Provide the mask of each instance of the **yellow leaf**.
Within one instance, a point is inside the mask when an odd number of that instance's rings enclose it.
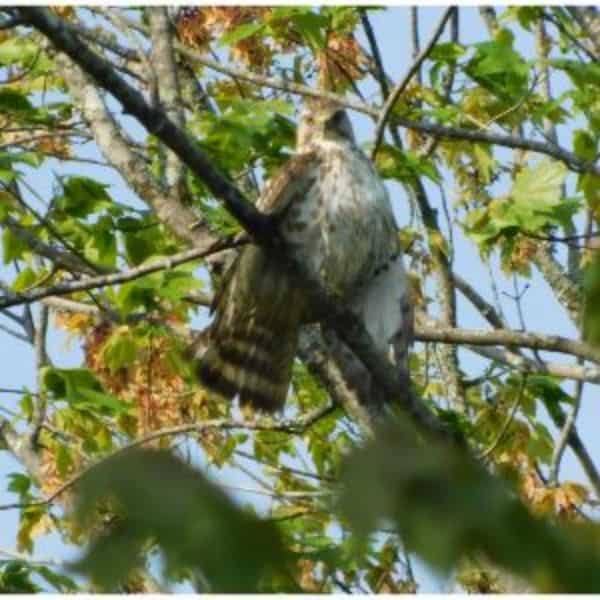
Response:
[[[588,499],[589,495],[589,490],[583,485],[572,481],[568,481],[562,484],[561,488],[571,503],[577,506],[581,505]]]

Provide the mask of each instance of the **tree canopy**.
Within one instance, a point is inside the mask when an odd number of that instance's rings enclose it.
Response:
[[[600,490],[594,443],[581,433],[581,407],[600,380],[600,261],[597,249],[600,178],[600,13],[595,8],[527,7],[504,8],[206,7],[189,8],[9,7],[0,8],[0,224],[3,266],[0,271],[0,333],[3,345],[29,345],[33,377],[15,383],[22,367],[9,359],[0,382],[0,452],[18,470],[2,469],[6,499],[0,517],[18,513],[17,537],[0,550],[0,591],[162,591],[177,587],[212,592],[414,592],[424,585],[415,557],[467,591],[600,592],[600,536],[594,513]],[[294,153],[297,108],[306,97],[330,97],[349,109],[363,147],[390,189],[413,289],[416,317],[410,384],[376,347],[349,309],[306,276],[277,235],[276,222],[253,207],[265,184]],[[210,320],[209,309],[231,259],[249,242],[279,253],[324,307],[322,322],[303,328],[285,413],[272,416],[246,413],[198,384],[186,348]],[[81,552],[74,562],[38,557],[35,541],[49,533]],[[410,42],[406,56],[390,55],[389,19]],[[565,477],[561,464],[570,451],[582,476]],[[385,397],[385,411],[373,402],[371,381]],[[67,338],[74,349],[55,349],[55,341]]]

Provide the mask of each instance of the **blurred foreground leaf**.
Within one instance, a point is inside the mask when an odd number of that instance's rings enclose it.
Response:
[[[151,450],[134,450],[117,458],[109,459],[90,471],[81,481],[78,500],[77,517],[83,526],[92,524],[99,501],[110,501],[112,509],[120,515],[116,525],[95,540],[75,568],[90,575],[101,588],[109,589],[121,582],[138,563],[144,543],[154,540],[164,553],[167,574],[188,569],[208,581],[213,592],[249,592],[258,590],[261,578],[283,566],[287,556],[275,527],[241,510],[217,487],[205,479],[200,473],[167,452]]]
[[[541,590],[586,593],[600,592],[600,531],[593,525],[560,527],[533,516],[499,479],[494,478],[481,466],[460,451],[431,442],[424,445],[408,427],[394,426],[380,432],[378,439],[356,454],[347,465],[344,477],[346,487],[342,501],[342,508],[360,534],[366,535],[379,526],[393,522],[410,551],[414,551],[433,566],[448,572],[457,566],[462,556],[483,555],[499,565],[526,578]]]

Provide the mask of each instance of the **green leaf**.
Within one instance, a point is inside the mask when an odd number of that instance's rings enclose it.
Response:
[[[60,477],[64,479],[67,475],[69,473],[69,469],[73,466],[73,461],[70,450],[60,443],[56,445],[56,451],[55,456],[58,473]]]
[[[135,362],[138,349],[130,330],[128,329],[119,328],[112,334],[106,342],[102,350],[103,360],[112,375],[123,367],[127,367],[131,365]]]
[[[30,267],[25,267],[17,276],[14,281],[12,285],[12,289],[17,292],[21,292],[25,290],[34,286],[36,281],[39,279],[39,275]],[[45,272],[44,275],[48,275]]]
[[[14,36],[7,39],[0,43],[0,65],[7,66],[16,63],[29,63],[38,53],[40,46],[31,41]]]
[[[34,412],[34,408],[33,397],[31,393],[27,392],[21,398],[19,405],[23,415],[26,418],[28,422],[31,422]]]
[[[583,331],[583,336],[586,341],[596,344],[600,344],[600,252],[596,251],[591,261],[587,266],[584,272],[583,286],[584,288],[584,313],[583,318],[584,322]]]
[[[25,112],[34,110],[33,106],[26,95],[16,91],[7,89],[0,89],[0,111],[5,112]]]
[[[30,506],[22,510],[21,517],[17,534],[17,547],[19,551],[25,551],[31,553],[33,550],[33,537],[32,539],[33,530],[47,513],[47,506]]]
[[[534,166],[526,168],[519,172],[516,177],[510,195],[517,202],[525,204],[529,203],[538,206],[551,206],[556,204],[561,198],[561,187],[566,177],[567,171],[567,167],[562,163],[547,158],[542,160]]]
[[[39,155],[33,152],[24,151],[22,152],[0,152],[0,169],[12,169],[14,164],[21,163],[28,164],[29,166],[36,167],[42,163]]]
[[[88,388],[80,388],[77,392],[77,398],[71,401],[76,407],[90,409],[94,411],[98,411],[98,409],[103,409],[110,413],[121,413],[125,414],[129,412],[129,405],[116,396]]]
[[[66,575],[58,573],[43,565],[32,565],[32,570],[40,576],[56,590],[62,593],[78,591],[78,587],[74,581]]]
[[[566,167],[560,163],[545,159],[533,166],[523,169],[516,177],[508,198],[496,198],[490,202],[485,210],[479,209],[472,210],[467,217],[465,228],[469,236],[483,249],[488,249],[501,238],[509,242],[520,232],[543,233],[548,226],[568,226],[581,204],[579,198],[561,198],[562,188],[567,172]],[[512,250],[512,244],[505,244],[502,249],[509,257]]]
[[[9,594],[33,594],[41,591],[39,587],[31,581],[30,576],[31,574],[29,566],[23,561],[10,561],[0,565],[0,593]]]
[[[47,368],[43,370],[42,379],[44,387],[58,400],[65,400],[75,408],[89,410],[93,412],[128,413],[128,405],[117,397],[103,392],[100,384],[92,372],[88,369],[69,369]]]
[[[531,27],[533,23],[538,23],[540,18],[540,7],[524,6],[515,6],[517,7],[512,7],[508,10],[514,11],[516,13],[516,17],[519,23],[522,27],[528,31],[531,31]]]
[[[433,162],[419,158],[412,152],[404,150],[400,150],[393,146],[387,144],[383,144],[378,151],[376,159],[376,167],[382,177],[387,178],[395,179],[402,182],[413,182],[419,177],[424,176],[437,183],[441,182],[440,176]]]
[[[84,256],[93,263],[111,269],[116,267],[117,251],[117,245],[116,238],[114,234],[114,225],[111,216],[104,216],[94,224],[84,245]]]
[[[143,543],[150,538],[162,549],[168,571],[177,571],[183,568],[198,569],[209,582],[213,592],[250,592],[258,590],[261,578],[274,569],[279,570],[286,563],[287,555],[274,526],[242,511],[217,487],[188,465],[168,453],[152,450],[134,450],[116,459],[109,459],[91,470],[80,482],[77,512],[79,522],[83,528],[94,518],[97,503],[110,498],[117,501],[122,517],[119,524],[93,543],[77,565],[78,570],[90,575],[101,587],[110,588],[124,579],[135,564]]]
[[[311,9],[302,9],[302,11],[292,15],[290,19],[298,31],[306,40],[309,45],[314,49],[322,49],[325,45],[325,29],[329,24],[329,19],[315,12]]]
[[[157,290],[160,296],[173,302],[179,302],[182,298],[195,289],[202,287],[201,283],[190,271],[189,266],[184,266],[168,271],[162,272],[163,280],[162,284]]]
[[[149,310],[158,306],[158,290],[161,284],[161,279],[160,274],[154,273],[126,283],[121,286],[117,294],[117,301],[119,308],[123,314],[128,314],[137,309],[142,309]]]
[[[573,145],[575,152],[581,159],[590,161],[595,159],[597,154],[598,140],[587,131],[583,130],[576,130],[573,135]]]
[[[459,58],[465,54],[465,49],[462,45],[452,42],[445,43],[436,44],[430,53],[428,58],[432,60],[452,63],[456,62]]]
[[[168,247],[161,232],[161,228],[157,225],[154,216],[142,219],[136,219],[129,217],[120,218],[117,223],[117,228],[122,232],[125,248],[127,260],[133,265],[138,265],[153,255],[158,254],[167,253]]]
[[[529,375],[527,379],[527,390],[530,391],[545,402],[557,405],[561,403],[572,405],[574,399],[560,387],[560,381],[556,378],[544,375]]]
[[[3,258],[4,264],[8,264],[15,260],[21,259],[25,253],[29,251],[29,248],[26,242],[12,233],[11,229],[4,228],[2,235],[2,240]]]
[[[507,30],[501,30],[498,34],[496,40],[474,44],[476,52],[474,57],[469,61],[464,70],[474,80],[500,98],[511,101],[523,95],[527,90],[528,79],[530,70],[524,59],[513,48],[513,35]]]
[[[63,195],[56,202],[56,206],[70,216],[80,218],[84,218],[92,213],[111,206],[112,201],[106,190],[110,186],[98,182],[91,178],[79,176],[71,176],[63,184]]]
[[[554,445],[552,437],[545,425],[539,421],[534,423],[533,430],[528,441],[527,449],[531,456],[538,460],[542,463],[548,465],[551,463],[553,454]]]
[[[15,493],[22,497],[26,496],[30,490],[31,484],[31,479],[27,476],[23,474],[19,473],[10,473],[6,476],[10,481],[10,482],[7,488],[10,491]]]
[[[587,85],[594,86],[595,88],[600,87],[600,64],[591,62],[589,63],[567,59],[555,59],[548,62],[557,69],[564,70],[572,80],[575,85],[582,88]]]
[[[221,36],[220,41],[221,45],[232,45],[240,41],[256,34],[265,28],[265,22],[255,22],[253,23],[248,23],[240,25],[233,30]]]

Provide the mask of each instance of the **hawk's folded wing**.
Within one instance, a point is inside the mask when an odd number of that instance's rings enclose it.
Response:
[[[268,214],[279,214],[283,216],[292,205],[302,201],[305,195],[316,182],[322,161],[317,152],[308,152],[293,156],[267,184],[256,205],[261,212]]]

